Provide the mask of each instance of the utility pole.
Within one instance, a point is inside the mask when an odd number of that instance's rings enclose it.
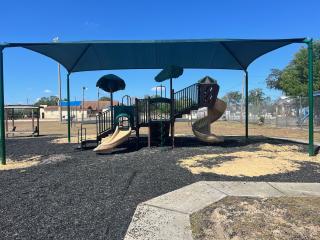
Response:
[[[61,95],[62,91],[61,90],[61,66],[59,62],[58,65],[58,98],[59,98],[58,102],[59,114],[60,122],[62,122],[62,115],[61,100],[62,96]],[[53,42],[55,43],[59,42],[59,37],[55,37],[54,39],[53,37]]]
[[[243,111],[244,107],[243,109],[244,101],[244,93],[245,79],[245,75],[242,81],[242,92],[241,105],[240,122],[243,123]]]
[[[86,89],[86,87],[82,87],[82,91],[83,89],[82,94],[82,123],[83,125],[84,117],[84,104],[85,102],[84,97],[84,93]]]
[[[97,101],[97,112],[100,112],[100,108],[99,103],[100,99],[99,101],[100,96],[99,87],[97,89],[98,100]]]
[[[58,82],[59,100],[58,102],[59,106],[59,110],[60,122],[62,122],[62,113],[61,100],[62,96],[61,95],[62,90],[61,92],[61,66],[59,62],[58,64]]]

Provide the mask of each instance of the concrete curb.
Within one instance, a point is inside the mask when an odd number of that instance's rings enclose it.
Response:
[[[139,204],[136,210],[126,234],[124,240],[182,240],[193,240],[191,229],[190,220],[189,216],[193,213],[204,208],[209,205],[222,199],[227,196],[267,197],[296,196],[320,196],[320,183],[287,183],[265,182],[242,182],[210,181],[201,181],[168,193]]]

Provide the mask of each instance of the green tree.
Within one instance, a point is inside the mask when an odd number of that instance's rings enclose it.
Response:
[[[249,91],[248,99],[249,103],[250,104],[252,105],[250,109],[253,114],[257,114],[258,115],[262,114],[262,113],[265,108],[266,103],[272,100],[268,97],[266,97],[262,89],[260,88],[256,88]]]
[[[303,47],[296,53],[292,61],[282,70],[276,69],[272,69],[266,80],[267,86],[272,89],[282,90],[281,91],[288,96],[307,96],[308,90],[308,52],[307,48]],[[314,55],[314,89],[319,89],[320,80],[319,76],[320,64],[319,66],[320,54],[320,41],[314,43],[313,51]]]
[[[103,96],[99,98],[99,101],[110,101],[111,100],[110,97],[106,96]]]
[[[224,100],[229,103],[233,103],[238,104],[240,103],[242,98],[242,94],[238,91],[231,91],[227,93],[226,93],[224,97],[223,96],[223,100]]]
[[[262,103],[266,100],[265,94],[263,92],[261,88],[255,88],[257,89],[253,89],[249,91],[248,99],[249,103],[250,103],[257,106],[258,105],[260,105]]]
[[[55,96],[52,96],[48,97],[42,97],[33,105],[37,106],[44,105],[53,106],[57,106],[59,101],[59,98]]]

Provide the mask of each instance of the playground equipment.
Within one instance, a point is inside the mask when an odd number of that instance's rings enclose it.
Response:
[[[244,87],[245,105],[245,119],[245,138],[249,139],[249,100],[248,96],[249,74],[248,68],[255,60],[269,52],[294,43],[306,44],[308,48],[308,104],[309,108],[308,141],[308,150],[310,157],[316,154],[314,142],[314,126],[313,122],[314,110],[313,97],[312,95],[314,86],[313,67],[313,38],[292,38],[290,39],[198,39],[176,40],[135,40],[117,41],[113,40],[107,41],[88,41],[49,43],[4,43],[0,44],[0,130],[0,158],[1,164],[6,165],[5,127],[4,104],[4,79],[3,68],[5,60],[3,53],[5,49],[18,47],[30,50],[46,56],[59,62],[67,70],[66,85],[67,101],[70,102],[70,83],[71,75],[76,72],[99,70],[140,69],[158,69],[170,64],[174,63],[184,68],[197,69],[226,69],[241,70],[245,75]],[[70,104],[68,104],[67,130],[68,136],[68,142],[71,142],[71,111]]]
[[[17,135],[32,136],[39,136],[39,129],[40,123],[39,125],[40,113],[40,107],[29,105],[8,105],[4,107],[5,111],[5,122],[6,136],[9,137],[9,135],[13,136]],[[30,119],[31,117],[31,129],[26,129],[28,130],[21,128],[21,129],[15,125],[15,120],[19,118],[22,119]],[[9,120],[11,120],[11,127],[9,130]]]
[[[97,114],[96,120],[97,128],[97,142],[99,145],[93,150],[97,153],[105,153],[110,151],[130,138],[132,131],[135,131],[137,140],[139,137],[139,132],[141,127],[148,127],[148,147],[155,144],[161,146],[170,143],[170,139],[174,139],[174,123],[176,119],[182,117],[183,114],[187,114],[194,110],[205,107],[209,108],[207,116],[197,120],[192,126],[193,133],[199,140],[209,143],[222,142],[223,138],[211,133],[210,128],[211,123],[217,121],[223,114],[226,108],[226,103],[217,98],[219,90],[218,84],[211,77],[205,77],[198,82],[177,92],[171,91],[171,98],[163,97],[162,92],[154,98],[149,97],[144,99],[135,99],[134,105],[132,105],[130,96],[126,95],[122,98],[122,104],[111,108],[104,112]],[[174,146],[174,141],[171,141],[172,146]],[[171,135],[169,133],[171,128]]]
[[[128,140],[130,136],[132,131],[129,120],[130,116],[128,115],[123,113],[123,114],[117,116],[117,118],[115,122],[116,128],[113,134],[109,137],[104,138],[101,140],[101,144],[97,146],[94,150],[94,152],[99,153],[104,153],[108,152],[116,147],[121,144],[127,141]],[[124,125],[124,121],[125,122],[129,123],[129,125]],[[125,117],[128,120],[124,120]]]
[[[220,99],[217,99],[214,105],[208,107],[208,113],[206,117],[202,118],[199,119],[194,122],[192,126],[192,130],[195,136],[199,139],[204,142],[211,143],[223,142],[224,141],[223,137],[215,135],[214,133],[211,133],[210,125],[221,117],[225,111],[227,106],[225,102]]]

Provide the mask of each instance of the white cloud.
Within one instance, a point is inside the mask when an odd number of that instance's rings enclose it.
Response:
[[[51,93],[52,91],[48,89],[46,89],[45,88],[44,93]]]

